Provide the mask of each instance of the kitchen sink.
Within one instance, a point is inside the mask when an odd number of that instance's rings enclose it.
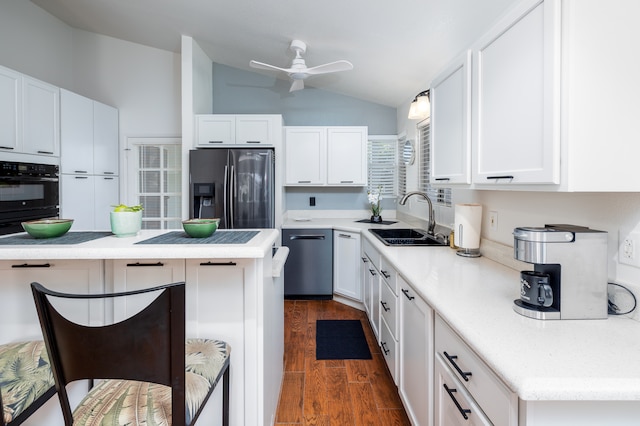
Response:
[[[386,245],[391,246],[449,246],[446,242],[441,241],[430,235],[425,230],[409,228],[393,228],[391,229],[369,229],[376,237]]]

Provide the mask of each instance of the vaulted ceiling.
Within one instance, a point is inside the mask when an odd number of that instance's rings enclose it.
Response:
[[[248,65],[251,59],[287,68],[294,55],[288,50],[291,39],[299,39],[307,43],[306,62],[309,67],[343,59],[350,61],[355,66],[352,71],[313,77],[305,81],[306,85],[389,106],[396,107],[406,102],[418,92],[425,89],[437,72],[485,31],[515,0],[283,0],[30,0],[72,27],[178,53],[182,34],[193,37],[214,62],[237,68],[273,75],[273,72],[252,70]]]

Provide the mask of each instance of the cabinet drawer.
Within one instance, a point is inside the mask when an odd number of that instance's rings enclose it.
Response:
[[[393,336],[386,322],[383,317],[380,323],[380,344],[382,352],[395,384],[397,384],[397,361],[398,343]]]
[[[385,320],[394,338],[398,338],[398,300],[396,295],[394,295],[388,284],[386,284],[383,279],[381,284],[380,303],[380,311],[382,316]]]
[[[395,270],[388,262],[383,256],[381,260],[380,272],[381,274],[387,282],[389,286],[393,293],[397,296],[398,293],[397,288],[397,274]]]
[[[455,373],[460,382],[469,392],[494,424],[507,425],[517,425],[517,396],[506,387],[502,382],[490,369],[439,316],[436,316],[435,327],[435,346],[436,352]]]
[[[373,246],[366,238],[363,238],[362,241],[363,252],[364,252],[371,262],[372,265],[376,270],[380,270],[381,266],[381,256],[377,250]]]
[[[435,426],[441,426],[476,425],[491,426],[492,424],[465,388],[459,381],[455,379],[452,372],[446,366],[447,361],[440,356],[436,356],[435,365]]]

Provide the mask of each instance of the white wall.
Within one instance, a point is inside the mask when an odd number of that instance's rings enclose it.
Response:
[[[72,65],[73,51],[72,46],[73,32],[71,28],[58,19],[28,1],[4,0],[0,2],[0,64],[7,67],[58,86],[71,90],[73,82],[73,70]]]

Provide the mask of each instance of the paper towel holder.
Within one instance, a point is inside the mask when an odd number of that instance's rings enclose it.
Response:
[[[465,248],[459,247],[455,254],[459,255],[459,256],[472,258],[481,257],[480,248]],[[455,232],[459,233],[459,241],[463,241],[463,232],[464,232],[462,223]]]

